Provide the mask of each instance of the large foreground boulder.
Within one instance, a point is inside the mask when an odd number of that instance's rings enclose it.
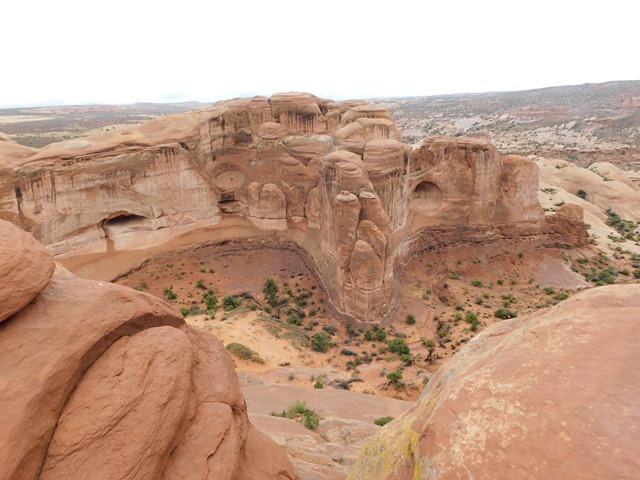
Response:
[[[13,290],[35,291],[32,302],[0,323],[0,479],[186,479],[281,480],[298,478],[290,462],[273,441],[253,428],[249,422],[232,361],[220,341],[208,333],[187,326],[174,309],[159,299],[118,285],[79,279],[59,266],[40,295],[36,290],[45,275],[50,275],[51,259],[36,249],[42,272],[31,280],[23,275],[9,276]],[[18,249],[36,242],[9,222],[0,221],[0,238],[14,238],[12,244],[2,244],[2,249]],[[13,269],[17,253],[0,257],[0,273],[10,261]]]
[[[384,428],[363,448],[349,479],[562,479],[638,478],[640,470],[640,349],[637,332],[640,327],[640,284],[609,286],[585,291],[547,311],[494,325],[486,330],[450,360],[432,379],[415,406]]]

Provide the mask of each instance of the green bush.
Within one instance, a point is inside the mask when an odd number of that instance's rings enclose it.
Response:
[[[314,385],[314,388],[317,389],[322,389],[324,388],[324,384],[319,380],[317,380]]]
[[[405,340],[401,338],[397,338],[386,341],[390,351],[401,355],[410,353],[410,350]]]
[[[398,369],[392,372],[391,372],[386,376],[388,380],[392,383],[396,385],[402,384],[401,383],[402,378],[403,380],[403,376],[401,370]]]
[[[181,314],[182,312],[183,317],[187,317],[190,312],[190,310],[186,308],[182,307],[180,309]]]
[[[215,311],[217,307],[217,299],[215,295],[213,294],[206,294],[204,298],[205,303],[207,311]]]
[[[227,345],[226,348],[230,353],[242,359],[251,361],[255,363],[264,364],[265,362],[259,355],[259,354],[250,348],[242,344],[233,342]]]
[[[198,279],[196,282],[195,286],[198,288],[202,289],[206,289],[206,287],[203,279]]]
[[[302,417],[302,423],[307,429],[314,430],[319,426],[319,418],[315,412],[309,408],[306,401],[297,400],[289,406],[287,410],[283,410],[282,413],[272,413],[272,415],[293,419]]]
[[[385,341],[385,340],[387,336],[386,331],[382,328],[380,328],[376,330],[375,335],[375,339],[378,341]]]
[[[295,314],[291,314],[287,319],[287,323],[289,324],[301,326],[302,324],[302,320],[299,316],[294,313]]]
[[[413,325],[416,323],[416,319],[414,315],[410,314],[406,316],[406,323],[409,325]]]
[[[387,424],[393,420],[395,418],[390,416],[384,416],[386,417],[381,417],[375,420],[374,419],[374,424],[379,426],[383,426]]]
[[[481,287],[483,286],[483,282],[481,280],[475,279],[471,281],[472,286],[477,287]]]
[[[322,353],[326,352],[331,343],[331,337],[326,332],[322,331],[314,334],[312,338],[311,346],[313,350]]]
[[[467,323],[471,323],[474,321],[478,321],[478,315],[470,311],[467,311],[465,315],[465,320]]]
[[[223,296],[222,303],[224,310],[229,311],[233,310],[241,305],[242,301],[241,299],[234,295],[228,295],[224,297]]]
[[[509,319],[517,317],[517,312],[504,308],[500,308],[494,312],[494,316],[497,318],[504,319]]]
[[[372,330],[366,330],[364,333],[364,337],[366,341],[372,341],[374,337],[374,334]],[[639,271],[640,273],[640,270]]]
[[[311,410],[306,410],[303,414],[303,425],[308,429],[312,430],[316,429],[319,425],[319,418],[315,412]]]
[[[164,297],[170,300],[178,299],[177,298],[177,294],[174,292],[169,288],[165,288],[164,291]]]

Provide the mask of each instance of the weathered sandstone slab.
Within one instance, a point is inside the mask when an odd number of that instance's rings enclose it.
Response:
[[[637,441],[640,421],[640,371],[637,367],[638,342],[636,333],[640,316],[640,284],[601,287],[583,292],[547,311],[493,325],[468,344],[434,375],[415,406],[384,428],[363,448],[349,478],[360,479],[520,478],[525,479],[552,478],[633,478],[640,469],[640,445]]]
[[[26,307],[47,285],[54,271],[55,265],[49,252],[29,234],[10,224],[3,222],[4,227],[0,229],[0,279],[2,279],[2,288],[0,288],[0,322]]]
[[[253,452],[256,436],[261,437],[250,425],[232,361],[221,342],[207,333],[187,326],[178,312],[158,298],[111,283],[81,280],[59,266],[49,282],[51,258],[30,236],[7,222],[0,220],[0,238],[13,241],[2,245],[7,254],[0,256],[0,272],[13,265],[20,254],[31,254],[42,263],[42,271],[27,268],[39,289],[30,292],[30,301],[0,324],[0,477],[15,479],[116,479],[188,478],[253,480],[258,472],[265,472],[264,478],[284,480],[298,478],[287,458],[270,439],[262,437],[263,456],[251,458],[246,455],[247,441]]]

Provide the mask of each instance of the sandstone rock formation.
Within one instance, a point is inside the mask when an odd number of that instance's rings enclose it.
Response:
[[[543,478],[634,478],[640,470],[640,444],[637,440],[640,421],[640,370],[637,365],[637,331],[640,314],[640,284],[603,287],[585,291],[547,311],[493,325],[473,340],[434,375],[416,405],[379,432],[363,449],[349,476],[352,480],[470,478],[483,479],[506,478],[534,479]]]
[[[30,232],[56,255],[65,256],[136,249],[159,243],[192,229],[210,228],[212,241],[266,237],[297,244],[310,254],[336,314],[367,321],[380,320],[395,306],[394,270],[416,252],[439,243],[480,242],[508,236],[520,236],[567,246],[586,243],[586,233],[563,237],[562,218],[550,225],[537,200],[538,176],[535,164],[520,156],[502,156],[492,145],[467,138],[435,137],[414,148],[402,143],[399,131],[386,110],[362,101],[333,102],[300,92],[220,102],[207,110],[162,117],[142,125],[50,145],[15,162],[3,161],[9,170],[0,179],[0,216]]]
[[[54,274],[51,256],[26,233],[0,219],[0,272],[11,285],[1,292],[25,292],[22,298],[11,304],[3,296],[0,303],[4,317],[0,331],[0,477],[10,479],[106,479],[117,478],[140,479],[298,479],[288,459],[271,440],[250,426],[232,360],[216,337],[186,325],[178,313],[155,297],[113,284],[79,279],[58,266]],[[19,274],[11,275],[10,268],[23,271]],[[27,267],[16,266],[21,260]]]

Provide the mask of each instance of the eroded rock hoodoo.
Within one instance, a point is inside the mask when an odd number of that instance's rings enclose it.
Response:
[[[25,153],[7,165],[7,173],[0,182],[0,216],[30,232],[58,256],[134,249],[162,242],[187,231],[206,227],[211,229],[210,241],[269,238],[297,244],[310,254],[335,313],[365,321],[381,320],[395,303],[394,271],[414,254],[441,245],[517,237],[557,245],[578,245],[586,243],[587,235],[579,220],[566,217],[546,220],[537,199],[538,177],[536,165],[523,157],[501,155],[492,145],[470,139],[435,137],[413,147],[401,143],[401,135],[386,110],[361,101],[333,102],[300,92],[219,102],[207,110],[162,117],[140,126],[56,144]],[[9,142],[0,142],[0,158],[9,146]]]
[[[14,302],[0,301],[0,392],[0,472],[3,479],[76,479],[99,478],[162,479],[257,479],[292,480],[298,478],[291,463],[275,443],[250,425],[233,362],[220,341],[208,333],[186,325],[180,315],[158,298],[113,284],[79,279],[54,263],[49,253],[27,233],[0,219],[0,274],[12,267],[21,273],[1,277],[12,285],[2,291],[25,293]]]

